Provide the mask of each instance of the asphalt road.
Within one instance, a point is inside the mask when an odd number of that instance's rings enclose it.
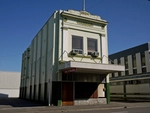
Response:
[[[150,113],[150,107],[134,108],[114,109],[97,110],[89,110],[77,111],[79,110],[75,111],[67,111],[55,110],[49,109],[42,107],[44,108],[40,107],[35,107],[33,108],[18,108],[14,109],[16,108],[12,109],[6,108],[2,110],[0,110],[0,113],[63,113],[61,112],[66,113]]]
[[[150,107],[144,107],[140,108],[133,108],[119,109],[112,109],[104,110],[100,110],[86,111],[81,111],[76,113],[149,113],[150,113]],[[76,112],[69,112],[71,113],[75,113]]]
[[[150,113],[150,102],[112,102],[111,104],[99,105],[95,105],[71,106],[49,106],[44,106],[44,105],[29,101],[20,99],[14,99],[9,98],[7,99],[0,99],[0,113],[63,113],[61,112],[68,113],[66,112],[71,113]]]

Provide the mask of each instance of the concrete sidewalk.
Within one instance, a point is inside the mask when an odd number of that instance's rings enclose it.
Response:
[[[9,112],[14,113],[36,113],[34,112],[39,113],[50,113],[65,112],[70,112],[89,111],[100,110],[111,109],[120,109],[125,107],[121,105],[110,104],[106,105],[102,104],[103,105],[90,105],[74,106],[36,106],[32,107],[34,106],[30,107],[8,107],[7,109],[6,105],[3,109],[3,107],[0,107],[0,113],[11,113]]]
[[[0,113],[31,113],[49,113],[49,112],[51,113],[60,112],[83,111],[89,111],[98,110],[115,109],[121,109],[141,107],[150,107],[150,102],[112,102],[109,104],[93,105],[89,105],[73,106],[43,106],[43,105],[32,102],[26,100],[16,99],[8,99],[6,100],[8,101],[2,100],[6,102],[2,102],[0,99]]]
[[[150,102],[112,102],[109,104],[93,105],[89,105],[73,106],[56,106],[58,107],[54,106],[52,106],[48,107],[47,105],[46,109],[54,110],[63,112],[67,111],[65,112],[72,111],[87,111],[91,110],[91,111],[95,110],[99,110],[112,109],[121,109],[130,108],[134,108],[139,107],[137,108],[142,107],[150,107]]]

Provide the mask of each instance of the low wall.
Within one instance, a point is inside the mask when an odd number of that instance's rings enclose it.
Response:
[[[74,105],[89,105],[102,104],[107,104],[107,102],[106,98],[95,98],[93,99],[84,99],[74,100]]]

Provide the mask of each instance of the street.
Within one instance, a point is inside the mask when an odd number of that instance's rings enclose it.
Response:
[[[119,109],[115,109],[103,110],[99,110],[85,111],[80,111],[75,113],[150,113],[150,107],[143,107],[141,108],[133,108]],[[71,112],[74,113],[76,112]]]
[[[150,113],[150,102],[111,102],[110,104],[92,105],[73,106],[46,106],[42,104],[39,103],[26,100],[19,99],[15,98],[7,98],[5,99],[0,99],[0,113],[35,113],[58,113],[62,112],[67,113],[67,112],[72,113]]]
[[[14,113],[57,113],[61,112],[68,113],[66,112],[73,113],[150,113],[150,107],[133,108],[129,108],[113,109],[97,110],[75,110],[77,111],[71,110],[73,111],[69,110],[61,110],[57,109],[59,110],[54,109],[50,109],[47,107],[33,107],[31,108],[15,108],[11,109],[13,108],[9,109],[11,108],[0,109],[0,113],[11,113],[9,112]]]

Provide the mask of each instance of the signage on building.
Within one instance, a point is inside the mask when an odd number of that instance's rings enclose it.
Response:
[[[93,25],[94,24],[85,22],[79,21],[77,21],[77,24],[90,27],[93,27]]]
[[[76,72],[77,69],[75,68],[70,68],[72,69],[65,70],[65,73]]]

